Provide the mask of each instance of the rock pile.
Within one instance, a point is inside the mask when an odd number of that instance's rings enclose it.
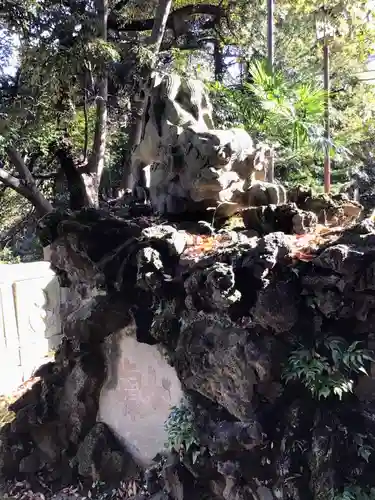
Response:
[[[215,232],[203,225],[194,228],[141,217],[125,220],[90,210],[72,214],[50,214],[43,222],[41,237],[44,245],[51,244],[51,263],[72,293],[71,313],[64,325],[64,340],[53,363],[46,365],[36,375],[41,379],[11,407],[16,415],[14,421],[1,431],[0,471],[3,478],[23,478],[47,485],[52,490],[76,481],[99,480],[114,483],[138,476],[139,470],[130,451],[126,451],[107,426],[97,420],[100,391],[108,374],[103,345],[120,330],[144,343],[161,346],[169,364],[175,368],[185,395],[185,402],[172,413],[167,425],[171,444],[177,449],[148,470],[146,477],[148,491],[137,498],[186,500],[205,499],[243,500],[332,499],[356,491],[368,495],[375,486],[374,468],[375,462],[375,386],[371,352],[374,346],[375,322],[375,227],[368,219],[348,229],[322,230],[303,236],[266,231],[260,236],[245,230]]]

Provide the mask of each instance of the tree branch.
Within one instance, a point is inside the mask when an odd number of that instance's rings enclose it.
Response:
[[[41,173],[33,174],[34,181],[35,180],[46,180],[55,178],[58,174],[57,170],[53,172],[45,173]],[[18,180],[21,178],[17,175],[12,175]]]
[[[34,174],[33,177],[36,180],[43,180],[54,179],[58,174],[58,172],[56,170],[55,172],[45,173]]]
[[[165,31],[172,5],[172,0],[160,0],[157,8],[150,38],[148,43],[154,47],[155,53],[154,57],[157,58]]]
[[[122,9],[128,4],[130,0],[120,0],[113,6],[112,10],[118,11]]]
[[[170,13],[166,25],[166,29],[173,29],[175,18],[188,18],[194,15],[208,15],[214,18],[213,22],[205,24],[205,28],[211,28],[217,24],[221,18],[225,17],[225,10],[219,6],[207,4],[199,4],[195,5],[188,5],[175,10]],[[137,20],[122,25],[118,20],[116,16],[110,16],[108,20],[108,28],[112,30],[121,31],[149,31],[153,29],[155,19]]]
[[[108,96],[108,71],[106,68],[98,79],[98,94],[96,98],[96,117],[92,151],[88,164],[90,168],[90,182],[86,185],[87,191],[92,206],[99,206],[99,189],[100,181],[104,167],[107,138],[107,126],[108,110],[107,106]],[[108,27],[109,5],[108,0],[97,0],[98,34],[103,42],[107,42],[108,36]]]
[[[152,31],[151,35],[146,42],[147,46],[152,47],[153,53],[152,59],[148,65],[144,65],[143,72],[142,70],[144,80],[147,81],[156,65],[161,46],[169,18],[172,5],[172,0],[159,0],[154,21],[153,19]],[[144,121],[146,107],[147,93],[141,103],[136,103],[133,97],[132,107],[133,113],[133,116],[131,132],[129,135],[130,145],[132,149],[140,143],[141,139],[142,126]],[[125,189],[134,187],[130,185],[131,175],[130,168],[131,158],[127,165],[124,165],[123,182]]]
[[[22,184],[20,180],[12,175],[4,169],[5,168],[0,167],[0,180],[4,185],[5,186],[11,188],[20,194],[26,197],[27,191],[25,187]]]
[[[8,147],[7,152],[9,159],[17,171],[20,177],[19,179],[13,176],[3,169],[1,167],[1,175],[0,179],[3,183],[17,192],[29,200],[36,209],[40,217],[52,211],[53,207],[36,186],[34,178],[27,167],[18,151],[12,147]]]
[[[29,187],[35,184],[34,180],[30,171],[25,164],[20,154],[16,149],[12,147],[8,147],[6,150],[10,161],[16,169],[21,179],[25,181],[26,185],[30,185]]]

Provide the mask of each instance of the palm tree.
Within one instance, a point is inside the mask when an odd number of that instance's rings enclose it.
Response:
[[[245,94],[248,94],[244,104],[252,107],[253,112],[245,111],[253,116],[253,122],[258,121],[259,132],[271,141],[277,141],[283,146],[298,150],[308,145],[322,144],[324,133],[323,127],[325,94],[324,90],[309,83],[299,83],[291,86],[280,71],[269,72],[266,61],[256,61],[250,67],[253,83],[245,85]]]

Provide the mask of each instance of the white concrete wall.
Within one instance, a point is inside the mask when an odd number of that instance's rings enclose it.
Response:
[[[36,368],[47,361],[49,353],[59,344],[61,336],[60,304],[61,300],[61,293],[57,277],[51,269],[49,262],[32,262],[34,263],[10,264],[0,264],[0,390],[0,394],[5,394],[15,389],[32,375]]]

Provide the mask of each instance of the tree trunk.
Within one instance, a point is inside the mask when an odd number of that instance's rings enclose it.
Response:
[[[219,82],[223,81],[224,72],[223,55],[220,45],[219,41],[214,42],[214,58],[215,76],[215,80]]]
[[[158,7],[156,13],[149,44],[153,46],[154,51],[154,57],[153,66],[155,65],[160,49],[160,48],[165,31],[169,15],[171,10],[172,4],[172,0],[159,0]]]
[[[107,136],[107,110],[108,88],[108,75],[107,68],[103,68],[98,84],[98,95],[96,99],[96,120],[92,155],[89,162],[87,171],[82,174],[83,181],[86,187],[86,191],[89,201],[92,206],[99,206],[99,188],[101,176],[104,168]],[[107,24],[109,11],[108,0],[97,0],[98,24],[98,35],[105,43],[107,40]]]
[[[86,84],[85,85],[84,94],[84,112],[85,132],[84,142],[83,155],[83,162],[87,162],[88,148],[88,142],[89,130],[88,111],[87,92],[87,88]],[[85,77],[85,84],[86,83],[86,79]]]
[[[38,217],[41,217],[53,210],[53,206],[43,195],[35,182],[35,178],[48,178],[52,174],[55,178],[55,182],[61,184],[61,176],[59,172],[51,174],[39,174],[34,177],[26,165],[18,151],[10,147],[7,152],[10,161],[17,171],[19,177],[16,177],[7,171],[0,165],[0,181],[6,186],[14,190],[19,194],[27,199],[35,208]],[[97,205],[98,189],[94,181],[95,177],[91,173],[86,171],[80,172],[75,163],[69,144],[64,145],[66,146],[61,146],[54,152],[60,163],[61,171],[66,179],[69,196],[67,203],[71,210],[79,210],[85,207]],[[61,201],[57,200],[57,204],[61,206]]]
[[[145,82],[155,67],[166,28],[173,1],[171,0],[159,0],[151,35],[146,44],[153,50],[153,55],[151,63],[144,72],[141,77]],[[141,134],[147,96],[147,93],[143,102],[136,102],[134,99],[131,106],[132,110],[132,122],[129,137],[129,151],[125,159],[123,180],[122,181],[122,187],[126,189],[131,188],[130,183],[131,154],[134,149],[141,141]]]
[[[69,194],[69,208],[72,210],[77,210],[91,205],[91,201],[88,195],[87,188],[84,180],[84,176],[89,174],[81,174],[75,165],[73,157],[68,147],[61,147],[56,151],[56,155],[59,160],[61,168],[65,175]]]

